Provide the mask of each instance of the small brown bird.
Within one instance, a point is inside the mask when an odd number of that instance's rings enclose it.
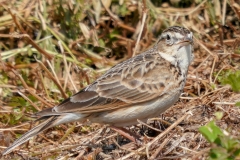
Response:
[[[173,26],[164,31],[154,46],[146,51],[136,56],[114,66],[94,82],[84,89],[64,101],[55,107],[47,109],[37,113],[35,113],[39,119],[44,121],[26,133],[20,138],[13,142],[13,144],[4,151],[2,155],[6,155],[14,149],[28,140],[32,137],[49,128],[61,124],[76,121],[84,121],[89,118],[90,122],[108,124],[114,127],[122,127],[137,124],[137,119],[144,121],[151,117],[158,116],[175,103],[178,99],[184,88],[187,75],[188,68],[193,58],[193,43],[192,34],[188,29],[177,26]]]

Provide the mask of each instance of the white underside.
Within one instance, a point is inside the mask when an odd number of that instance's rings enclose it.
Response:
[[[145,121],[149,118],[160,115],[162,113],[174,104],[178,99],[180,95],[180,94],[179,90],[174,90],[177,92],[168,94],[168,96],[158,98],[151,101],[131,106],[125,108],[110,112],[103,112],[103,113],[91,116],[90,121],[96,123],[101,123],[108,124],[120,127],[127,126],[135,124],[137,124],[137,119],[144,121]]]

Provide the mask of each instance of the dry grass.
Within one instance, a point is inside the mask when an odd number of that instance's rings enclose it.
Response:
[[[9,1],[1,1],[0,18],[0,44],[1,48],[0,83],[0,142],[2,150],[18,137],[32,127],[30,114],[40,110],[54,106],[67,97],[75,93],[89,84],[113,65],[130,57],[151,46],[164,28],[174,25],[179,25],[190,29],[194,33],[195,45],[195,59],[189,70],[187,82],[184,93],[179,101],[161,116],[150,119],[148,123],[130,127],[129,129],[142,137],[144,143],[140,145],[132,144],[106,127],[95,124],[83,124],[75,123],[62,125],[48,130],[21,146],[21,148],[6,156],[1,159],[26,159],[30,158],[43,159],[130,159],[206,159],[211,146],[198,131],[199,127],[214,119],[222,129],[227,130],[233,137],[239,137],[240,123],[240,109],[235,106],[235,102],[239,101],[240,95],[232,91],[230,87],[221,85],[219,79],[222,71],[230,70],[239,70],[240,57],[239,52],[240,32],[239,28],[240,10],[240,0],[215,0],[209,1],[205,0],[196,2],[182,1],[176,4],[172,4],[168,1],[160,4],[156,1],[139,1],[129,0],[118,2],[108,0],[104,1],[80,1],[76,3],[65,1],[61,4],[56,0],[39,1],[24,0],[20,1],[13,0]],[[216,112],[221,112],[221,119],[216,119]]]

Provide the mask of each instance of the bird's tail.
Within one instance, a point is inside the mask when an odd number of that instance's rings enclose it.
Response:
[[[7,148],[2,152],[2,155],[5,155],[9,153],[13,150],[20,145],[24,143],[34,136],[37,135],[47,129],[60,124],[65,123],[66,123],[78,120],[83,118],[85,116],[82,116],[77,114],[73,114],[69,113],[71,114],[57,115],[49,116],[49,118],[46,117],[47,119],[45,121],[33,128],[29,131],[21,136],[20,138],[13,142],[13,144]],[[44,117],[41,119],[45,119],[45,117]]]

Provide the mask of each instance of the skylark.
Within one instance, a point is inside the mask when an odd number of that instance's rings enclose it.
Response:
[[[3,152],[3,155],[7,154],[20,145],[28,140],[32,137],[49,128],[61,124],[76,121],[84,121],[88,118],[91,122],[107,124],[116,127],[122,127],[132,125],[137,123],[137,119],[144,121],[151,117],[158,116],[175,103],[178,99],[184,88],[187,75],[188,68],[193,58],[192,34],[188,29],[177,26],[173,26],[163,31],[160,37],[154,46],[142,53],[136,56],[114,66],[94,82],[84,89],[64,101],[55,107],[36,113],[36,117],[44,121],[26,133]]]

